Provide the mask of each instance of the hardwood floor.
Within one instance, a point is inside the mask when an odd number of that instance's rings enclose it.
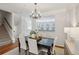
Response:
[[[12,42],[6,29],[3,24],[0,26],[0,55],[7,52],[12,49],[16,47],[16,45],[14,44],[12,44]]]
[[[64,49],[64,48],[65,47],[61,46],[56,45],[56,47],[58,47]]]
[[[18,43],[12,44],[13,43],[9,44],[8,44],[4,46],[0,47],[0,55],[1,55],[8,52],[17,48],[18,47]],[[64,48],[61,48],[56,46],[55,48],[56,52],[56,55],[64,55]],[[15,55],[16,55],[18,50],[17,50]],[[26,53],[22,53],[22,55],[24,54]]]
[[[0,47],[0,55],[5,53],[17,47],[18,47],[18,43],[13,43],[15,44],[11,43]]]

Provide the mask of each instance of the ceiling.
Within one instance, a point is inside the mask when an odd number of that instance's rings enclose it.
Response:
[[[31,13],[34,9],[34,4],[32,3],[0,3],[0,9],[3,10],[10,12],[17,13],[26,13],[24,14],[28,13]],[[65,8],[69,8],[77,4],[71,3],[38,3],[38,9],[40,12],[41,13],[50,11],[57,10]]]

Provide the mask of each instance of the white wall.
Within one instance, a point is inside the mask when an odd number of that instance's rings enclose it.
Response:
[[[29,24],[30,18],[27,16],[22,15],[18,14],[14,14],[14,27],[16,28],[15,31],[15,38],[18,38],[20,33],[24,33],[25,36],[29,35],[30,29],[29,31],[27,27]]]
[[[77,22],[79,25],[79,3],[76,8],[76,16]]]
[[[67,16],[66,12],[63,12],[55,15],[56,21],[56,34],[58,39],[57,40],[57,45],[63,46],[64,44],[65,36],[64,32],[64,28],[66,24],[66,14]]]
[[[14,14],[14,29],[15,27],[14,31],[15,29],[14,37],[17,38],[19,37],[19,33],[21,32],[21,16],[17,14]]]
[[[22,22],[25,23],[24,26],[25,27],[24,32],[25,36],[29,35],[30,32],[32,28],[32,23],[31,25],[32,21],[29,16],[24,17],[22,18],[26,21]],[[29,27],[28,28],[28,26],[29,26]]]
[[[79,8],[78,4],[73,6],[72,7],[72,8],[67,9],[67,14],[68,12],[67,16],[68,14],[68,18],[70,26],[66,26],[68,27],[71,27],[76,26],[79,21],[78,22],[78,17],[79,11],[78,13]]]

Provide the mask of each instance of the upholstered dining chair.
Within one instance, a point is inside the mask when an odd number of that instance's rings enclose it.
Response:
[[[52,49],[52,54],[55,55],[56,53],[55,47],[56,45],[57,37],[54,38],[54,43]]]
[[[36,55],[41,54],[41,50],[39,49],[37,44],[37,40],[29,38],[28,37],[28,42],[29,50],[29,54],[32,53],[30,54],[35,54]]]
[[[30,53],[38,55],[39,54],[37,45],[37,41],[33,39],[29,38],[28,37],[28,41],[29,51],[29,55]]]
[[[28,48],[25,37],[22,33],[19,35],[19,52],[21,52],[21,49],[25,50],[25,54],[27,54]]]

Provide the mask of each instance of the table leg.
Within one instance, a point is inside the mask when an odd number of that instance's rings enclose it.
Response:
[[[52,47],[48,48],[48,50],[47,54],[50,55],[51,55],[51,48]]]

